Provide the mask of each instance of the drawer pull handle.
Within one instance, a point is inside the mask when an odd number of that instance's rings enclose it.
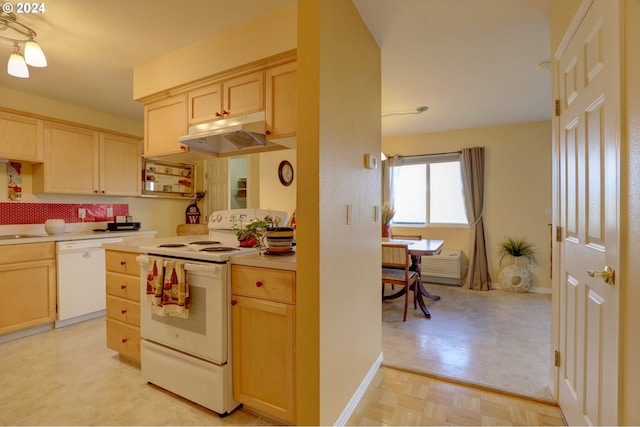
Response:
[[[237,302],[236,300],[231,300],[231,305],[234,306],[238,303]]]
[[[256,287],[262,287],[263,285],[264,284],[260,281],[257,281],[256,283]]]
[[[126,261],[120,261],[120,265],[123,266],[127,265],[126,264]]]
[[[121,286],[121,290],[124,290],[128,287],[126,285],[122,284]]]
[[[122,309],[124,310],[121,310],[121,314],[123,314],[123,315],[127,313],[126,309]]]
[[[122,338],[121,341],[123,344],[127,343],[127,339],[126,338]]]

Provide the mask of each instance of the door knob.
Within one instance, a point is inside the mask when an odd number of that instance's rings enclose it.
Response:
[[[609,266],[605,266],[602,271],[598,271],[590,270],[587,272],[590,277],[598,278],[602,278],[605,282],[605,283],[613,285],[615,282],[615,273],[613,269]]]

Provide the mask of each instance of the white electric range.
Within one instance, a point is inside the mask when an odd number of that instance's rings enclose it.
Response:
[[[137,257],[140,265],[141,369],[143,378],[147,381],[181,396],[225,416],[240,404],[233,399],[232,387],[231,328],[231,285],[228,261],[231,256],[258,252],[257,248],[241,248],[233,231],[233,218],[245,224],[256,218],[262,219],[269,214],[279,226],[287,225],[288,213],[282,211],[247,209],[237,209],[213,212],[208,220],[209,236],[180,236],[168,239],[162,239],[161,243],[141,247],[140,251],[147,254]],[[152,269],[161,270],[175,267],[178,262],[185,272],[186,284],[189,289],[188,318],[157,314],[147,296],[147,278]]]

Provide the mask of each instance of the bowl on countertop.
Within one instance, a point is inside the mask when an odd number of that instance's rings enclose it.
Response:
[[[64,219],[50,219],[45,221],[44,226],[46,232],[50,235],[56,235],[63,234],[65,230],[66,225]]]

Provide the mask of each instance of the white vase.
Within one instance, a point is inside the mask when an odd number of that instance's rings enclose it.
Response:
[[[514,257],[514,263],[506,266],[500,271],[498,279],[502,290],[509,292],[527,292],[530,290],[532,283],[532,277],[530,272],[526,265],[521,267],[522,262],[521,257]]]

